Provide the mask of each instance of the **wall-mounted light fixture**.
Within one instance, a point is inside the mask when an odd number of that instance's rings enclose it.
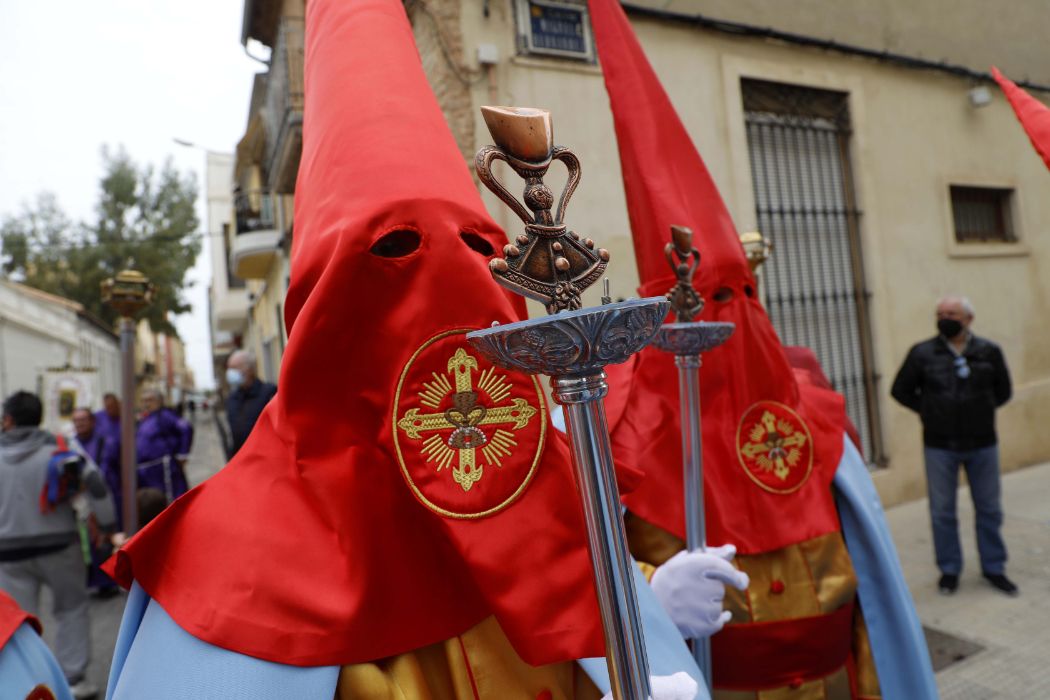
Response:
[[[983,85],[979,85],[970,89],[968,93],[969,102],[973,108],[980,108],[988,105],[992,100],[991,92],[987,86]]]

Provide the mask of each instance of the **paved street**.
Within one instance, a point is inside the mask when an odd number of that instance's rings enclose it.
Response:
[[[105,688],[112,654],[126,597],[122,594],[106,600],[93,599],[91,605],[92,639],[93,658],[89,670],[89,678],[101,688]],[[212,415],[198,411],[195,423],[195,438],[187,468],[187,477],[192,487],[199,484],[220,469],[226,461]],[[54,626],[50,612],[51,605],[46,590],[42,601],[41,616],[45,629],[44,637],[50,644],[53,640]]]
[[[973,533],[973,513],[966,488],[959,493],[961,527],[966,563],[959,592],[950,598],[936,592],[937,572],[934,565],[926,501],[918,501],[891,509],[887,514],[908,583],[925,627],[932,631],[938,666],[937,681],[944,700],[1009,700],[1050,697],[1050,608],[1050,463],[1012,473],[1004,478],[1005,535],[1010,552],[1008,571],[1021,588],[1022,596],[1013,600],[995,591],[980,578]],[[103,688],[124,602],[124,595],[109,600],[92,602],[94,654],[90,677]],[[198,416],[196,437],[188,473],[192,485],[199,483],[219,469],[224,461],[218,434],[210,417]],[[44,624],[53,629],[46,614]],[[953,661],[954,657],[966,655],[962,661]]]
[[[937,679],[943,700],[1021,700],[1050,698],[1050,569],[1050,463],[1013,472],[1003,479],[1005,519],[1004,534],[1010,557],[1006,571],[1022,590],[1020,598],[1010,598],[993,589],[981,578],[973,528],[973,512],[967,488],[959,492],[959,514],[965,561],[958,593],[950,597],[941,596],[936,589],[938,574],[934,562],[930,524],[925,500],[898,506],[887,513],[904,571],[924,625],[984,648],[938,672]]]

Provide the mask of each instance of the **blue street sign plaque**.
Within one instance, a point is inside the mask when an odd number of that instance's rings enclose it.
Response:
[[[590,53],[586,35],[586,10],[584,6],[577,7],[561,3],[555,4],[532,0],[528,0],[532,50],[539,52],[578,56],[584,58],[588,57]]]

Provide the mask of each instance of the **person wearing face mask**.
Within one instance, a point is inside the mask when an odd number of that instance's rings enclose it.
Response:
[[[256,362],[253,354],[245,350],[238,350],[229,357],[227,364],[226,379],[231,391],[226,404],[228,421],[231,435],[231,441],[227,458],[231,459],[245,442],[263,410],[276,393],[277,389],[275,385],[259,380],[256,375]]]
[[[973,305],[964,297],[952,295],[943,297],[936,306],[937,336],[912,346],[897,375],[890,393],[899,403],[919,413],[922,423],[929,503],[937,565],[942,574],[938,583],[941,594],[950,595],[956,591],[963,562],[959,538],[956,505],[959,466],[965,468],[976,515],[976,534],[983,576],[991,585],[1009,595],[1016,596],[1019,588],[1005,576],[1006,547],[1000,532],[1003,518],[1000,496],[999,460],[994,412],[1011,398],[1011,381],[1001,348],[991,341],[976,336],[969,330],[974,317]]]

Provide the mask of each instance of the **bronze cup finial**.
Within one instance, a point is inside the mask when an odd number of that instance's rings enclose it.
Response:
[[[672,242],[665,245],[664,252],[669,264],[674,271],[677,283],[667,292],[666,297],[671,303],[671,308],[675,313],[677,321],[682,323],[691,322],[703,309],[704,301],[693,286],[693,278],[700,259],[699,251],[692,244],[692,230],[686,226],[671,225]]]
[[[520,160],[533,163],[549,162],[554,146],[550,111],[534,108],[494,106],[482,106],[481,111],[489,131],[497,146],[506,154]]]
[[[549,111],[541,109],[485,106],[480,109],[496,145],[483,147],[476,155],[475,166],[480,180],[525,222],[525,231],[503,248],[503,256],[491,260],[490,268],[497,282],[515,292],[542,302],[549,313],[582,308],[581,293],[602,276],[609,258],[608,251],[595,247],[594,241],[569,231],[564,221],[567,205],[579,181],[581,169],[577,156],[567,148],[553,145],[553,131]],[[494,160],[503,160],[526,182],[521,202],[491,172]],[[568,180],[554,209],[554,195],[543,179],[552,161],[563,162],[568,171]]]

